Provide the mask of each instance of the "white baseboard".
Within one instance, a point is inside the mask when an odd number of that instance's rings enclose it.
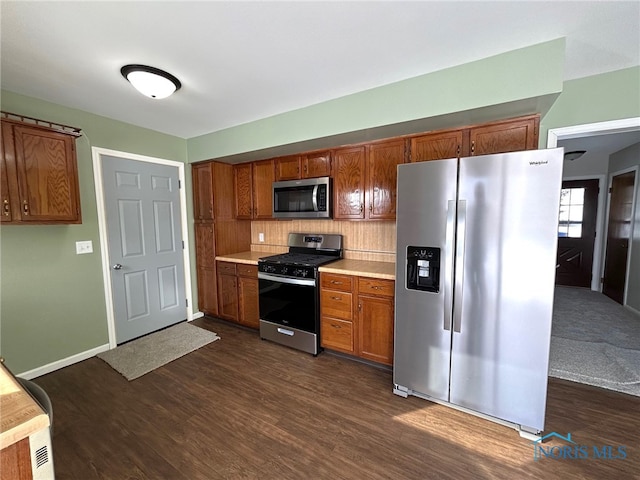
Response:
[[[623,306],[632,312],[638,315],[640,315],[640,311],[628,305],[625,305]]]
[[[71,356],[48,364],[16,375],[22,378],[29,380],[44,375],[87,359],[110,349],[108,344],[100,346]],[[191,315],[189,322],[198,318],[204,317],[204,313],[198,311]]]
[[[16,375],[22,378],[29,380],[44,375],[87,359],[105,351],[109,350],[109,343],[101,346],[82,352],[60,360],[48,364]]]

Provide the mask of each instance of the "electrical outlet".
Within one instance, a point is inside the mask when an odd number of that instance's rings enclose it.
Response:
[[[76,254],[82,254],[93,253],[93,250],[92,241],[77,241],[76,244]]]
[[[259,242],[264,242],[265,240],[265,238],[264,233],[260,232],[258,235],[259,239]]]

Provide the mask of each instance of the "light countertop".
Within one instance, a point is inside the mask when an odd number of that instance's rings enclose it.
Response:
[[[216,256],[216,261],[222,261],[238,263],[246,264],[257,265],[260,258],[269,256],[275,254],[266,252],[258,251],[246,251],[242,252],[233,254],[229,254],[221,256]]]
[[[351,275],[384,279],[395,280],[395,263],[361,260],[343,259],[338,261],[319,267],[319,272],[324,272]]]
[[[320,272],[336,273],[341,274],[395,280],[395,263],[364,260],[342,259],[318,268]],[[273,255],[273,253],[258,251],[247,251],[238,253],[220,256],[216,256],[216,260],[230,262],[257,265],[260,258]]]
[[[49,417],[33,399],[22,387],[4,365],[0,364],[0,406],[2,413],[0,432],[0,449],[3,449],[49,426]]]

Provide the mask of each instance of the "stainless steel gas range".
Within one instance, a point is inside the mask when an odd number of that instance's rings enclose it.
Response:
[[[268,340],[316,355],[320,352],[320,331],[319,280],[318,267],[325,264],[342,258],[342,236],[335,234],[290,233],[288,239],[289,253],[260,258],[258,265],[259,293],[260,338]]]

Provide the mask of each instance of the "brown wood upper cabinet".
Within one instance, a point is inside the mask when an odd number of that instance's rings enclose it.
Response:
[[[11,121],[3,119],[1,123],[2,133],[1,171],[2,183],[2,212],[1,216],[3,224],[82,224],[80,206],[79,186],[75,145],[76,134],[70,134],[51,128]]]
[[[274,159],[234,165],[235,201],[235,215],[237,219],[271,219],[273,209],[272,188],[272,184],[275,180],[275,162]]]
[[[196,223],[213,221],[214,217],[213,204],[212,162],[205,162],[207,163],[195,164],[192,167],[193,195],[194,199],[194,220]]]
[[[470,129],[470,155],[480,155],[537,149],[538,143],[539,116],[530,117],[502,122],[498,122],[476,127]]]
[[[463,156],[463,130],[450,130],[448,131],[431,133],[412,138],[411,141],[411,162],[417,162],[453,158]]]
[[[394,139],[386,141],[373,143],[365,146],[340,149],[333,151],[334,171],[334,219],[395,219],[396,209],[396,193],[397,165],[405,162],[406,152],[406,139]]]
[[[208,161],[192,165],[193,189],[194,215],[195,222],[202,222],[206,223],[216,220],[228,220],[233,218],[234,206],[232,201],[234,190],[231,180],[232,176],[232,166],[224,163],[213,161]]]
[[[446,130],[431,132],[422,135],[411,137],[411,148],[410,161],[414,162],[499,153],[537,149],[539,124],[539,115],[532,115],[467,128]]]
[[[331,156],[329,151],[323,151],[321,152],[312,152],[302,155],[296,155],[278,158],[275,160],[276,170],[276,181],[289,180],[293,180],[305,178],[315,178],[331,175]]]

